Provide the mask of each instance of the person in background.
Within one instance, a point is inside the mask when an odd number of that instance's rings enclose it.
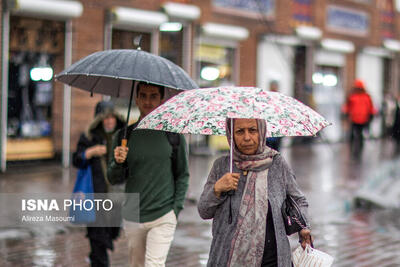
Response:
[[[383,135],[384,137],[388,137],[392,136],[395,122],[396,120],[396,116],[397,108],[398,104],[396,98],[393,94],[392,92],[385,92],[384,97],[382,105],[382,129]]]
[[[395,103],[394,121],[392,127],[391,131],[393,139],[395,140],[396,147],[395,150],[395,154],[397,157],[400,153],[400,96],[397,96],[397,99]]]
[[[111,150],[112,138],[113,134],[124,125],[123,119],[115,112],[113,103],[108,101],[101,101],[96,105],[95,112],[95,116],[86,133],[82,133],[78,142],[76,151],[73,155],[73,165],[77,168],[83,168],[89,164],[92,170],[92,174],[94,193],[107,193],[109,189],[107,182],[107,169],[108,155]],[[113,240],[117,238],[119,234],[119,227],[92,227],[88,225],[87,230],[87,234],[90,244],[90,251],[89,258],[92,267],[109,267],[108,249],[113,250]]]
[[[359,79],[355,79],[352,90],[346,101],[342,107],[342,113],[346,115],[351,124],[350,143],[352,153],[356,158],[360,158],[363,147],[364,141],[363,130],[370,126],[369,125],[373,117],[377,112],[373,104],[372,100],[370,96],[367,92],[363,81]]]
[[[138,122],[128,127],[129,136],[127,148],[120,146],[119,133],[115,135],[113,143],[114,154],[110,162],[108,170],[110,184],[118,183],[122,176],[126,181],[125,193],[138,193],[140,198],[139,219],[133,215],[137,205],[136,199],[128,197],[122,209],[123,221],[123,227],[129,243],[131,266],[165,266],[169,249],[173,239],[179,213],[183,208],[184,201],[188,185],[189,173],[185,138],[181,135],[160,131],[139,129],[132,131],[137,126]],[[137,87],[136,102],[140,112],[139,121],[162,103],[164,95],[164,87],[140,82]]]
[[[282,137],[270,137],[266,138],[266,145],[271,148],[277,151],[279,151],[281,146]],[[279,92],[279,86],[278,81],[274,80],[272,80],[269,85],[269,90],[272,92]]]

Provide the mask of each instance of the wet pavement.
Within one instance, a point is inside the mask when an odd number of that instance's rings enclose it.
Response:
[[[398,211],[385,209],[375,210],[361,210],[354,207],[353,196],[371,175],[393,159],[394,147],[390,141],[369,140],[366,144],[361,160],[351,159],[346,143],[332,144],[320,143],[318,139],[310,146],[300,145],[282,148],[282,154],[294,171],[300,186],[309,200],[312,220],[312,232],[315,238],[314,246],[332,255],[335,259],[333,266],[362,266],[366,267],[385,266],[400,266],[400,215]],[[89,266],[87,259],[89,248],[84,228],[59,227],[37,228],[20,228],[10,227],[0,229],[0,266]],[[198,156],[190,155],[191,178],[185,208],[181,213],[175,237],[167,262],[167,266],[205,266],[211,239],[211,221],[200,220],[195,204],[201,192],[209,170],[216,156]],[[5,193],[30,192],[71,192],[76,174],[75,169],[64,169],[52,162],[9,166],[7,174],[0,174],[0,192]],[[126,239],[122,235],[115,244],[115,250],[110,254],[112,266],[128,266],[128,251]],[[297,245],[295,235],[289,238],[294,249]]]

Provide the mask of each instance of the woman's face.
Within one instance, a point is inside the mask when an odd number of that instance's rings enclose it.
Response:
[[[259,145],[259,136],[258,127],[256,119],[235,119],[234,122],[233,136],[236,146],[241,153],[248,155],[252,155],[256,153]]]
[[[108,133],[114,131],[115,128],[117,124],[117,122],[116,118],[112,115],[106,115],[108,116],[103,119],[103,127],[105,131],[106,132]]]

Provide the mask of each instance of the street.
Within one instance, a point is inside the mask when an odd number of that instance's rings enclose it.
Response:
[[[309,202],[309,212],[312,219],[312,233],[315,239],[315,247],[335,257],[333,267],[351,267],[400,266],[400,221],[398,211],[389,209],[369,210],[355,209],[353,198],[361,186],[374,174],[393,160],[394,150],[392,141],[379,139],[366,141],[361,161],[352,159],[346,143],[327,144],[315,139],[312,145],[297,145],[283,148],[282,153],[296,175],[299,184]],[[40,228],[16,228],[0,228],[0,266],[89,266],[86,258],[89,251],[88,241],[85,237],[85,228],[60,227]],[[185,208],[180,215],[175,238],[167,262],[167,266],[206,266],[211,239],[211,221],[205,221],[200,218],[197,212],[196,202],[200,195],[213,161],[219,155],[209,156],[189,156],[191,177]],[[9,170],[6,174],[0,174],[0,193],[43,192],[71,192],[76,174],[76,169],[64,169],[57,163],[51,162],[43,164],[10,165]],[[111,255],[112,266],[128,266],[128,246],[122,232],[121,236],[115,244],[115,248]],[[297,245],[296,234],[290,237],[293,250]],[[7,210],[11,215],[14,210]]]

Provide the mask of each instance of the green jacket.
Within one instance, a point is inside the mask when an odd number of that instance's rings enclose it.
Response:
[[[183,208],[184,201],[188,185],[189,174],[185,139],[181,134],[180,139],[180,143],[178,148],[176,169],[177,173],[176,177],[173,176],[171,154],[172,156],[172,147],[168,140],[165,132],[161,131],[137,129],[132,131],[129,137],[127,163],[128,170],[126,180],[125,193],[139,193],[140,205],[135,198],[131,198],[128,194],[122,210],[124,219],[132,221],[138,220],[132,214],[132,210],[139,209],[140,213],[140,223],[152,221],[160,217],[172,210],[174,210],[176,217]],[[118,183],[125,176],[126,164],[120,164],[116,163],[112,155],[108,167],[108,179],[111,184]],[[113,150],[118,145],[118,131],[113,138]]]

